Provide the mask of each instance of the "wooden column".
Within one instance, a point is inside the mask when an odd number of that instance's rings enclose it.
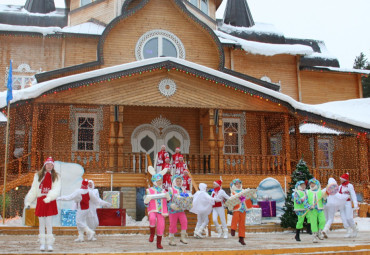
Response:
[[[313,136],[314,142],[314,166],[315,164],[314,168],[316,169],[319,169],[319,157],[318,142],[318,136],[316,135]],[[316,176],[315,177],[316,179]]]
[[[109,148],[109,169],[110,171],[114,171],[117,170],[117,146],[116,148],[117,140],[117,136],[115,118],[115,106],[110,106],[110,129]]]
[[[297,79],[297,83],[298,101],[301,102],[302,102],[302,91],[301,86],[300,69],[300,56],[297,56],[296,59],[296,67]]]
[[[267,157],[266,158],[267,152],[267,135],[266,120],[264,115],[261,115],[260,120],[260,124],[261,130],[260,128],[261,145],[262,163],[262,173],[267,173],[267,161],[266,163]]]
[[[38,155],[37,154],[38,142],[37,144],[38,138],[38,132],[39,112],[39,106],[38,104],[34,104],[33,108],[32,119],[32,131],[31,150],[31,171],[33,170],[37,170],[38,167],[37,162]]]
[[[219,110],[218,115],[219,113],[218,122],[218,139],[217,143],[218,149],[218,165],[219,173],[222,174],[224,173],[224,155],[223,151],[224,145],[223,124],[223,117],[222,119],[223,110]]]
[[[286,164],[286,166],[287,174],[291,175],[290,154],[290,146],[289,129],[289,116],[285,114],[284,117],[284,134],[283,134],[285,150]]]
[[[123,146],[124,144],[123,125],[123,116],[124,106],[119,106],[118,109],[119,110],[118,127],[117,147],[118,155],[118,169],[121,171],[123,171],[124,165],[124,150]],[[137,161],[139,160],[137,159],[136,159]]]
[[[211,173],[215,174],[215,144],[216,146],[214,130],[215,126],[214,119],[214,111],[213,109],[209,109],[209,119],[210,131],[209,138],[210,156],[210,167]]]
[[[357,180],[364,183],[368,183],[369,179],[368,158],[369,158],[368,151],[367,139],[366,134],[362,134],[360,135],[359,144],[359,162],[360,170],[359,168],[360,174],[360,180]]]
[[[47,114],[50,119],[50,131],[49,129],[50,135],[48,135],[48,149],[49,151],[53,151],[53,142],[55,131],[54,133],[54,128],[56,125],[56,123],[54,123],[55,119],[54,114],[54,110],[55,106],[54,105],[50,105],[48,111],[49,114]],[[63,155],[63,159],[65,156],[67,155]],[[47,119],[46,121],[48,121]]]
[[[301,138],[299,126],[299,120],[298,118],[294,118],[295,133],[296,149],[296,155],[298,162],[302,156],[301,143]]]

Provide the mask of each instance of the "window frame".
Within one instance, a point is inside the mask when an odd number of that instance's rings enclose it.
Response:
[[[177,57],[175,58],[185,59],[186,54],[185,52],[185,48],[183,44],[179,38],[174,34],[168,31],[159,29],[155,29],[157,30],[152,30],[147,32],[140,37],[136,45],[135,50],[135,54],[136,60],[141,60],[148,59],[150,58],[144,58],[144,49],[147,42],[154,38],[158,38],[158,57],[162,56],[163,50],[163,38],[168,40],[175,48],[177,53]]]
[[[97,133],[97,125],[98,117],[96,113],[76,113],[75,116],[75,134],[74,145],[74,151],[79,152],[94,152],[98,151],[97,148],[97,138],[98,140]],[[83,150],[79,149],[79,142],[78,138],[79,128],[79,118],[94,118],[93,145],[93,150],[89,150],[85,149]]]
[[[226,155],[240,155],[244,154],[242,152],[241,138],[242,134],[241,129],[241,122],[240,118],[223,118],[223,122],[222,129],[224,141],[223,152]],[[227,153],[225,149],[226,147],[227,146],[234,146],[236,145],[226,145],[225,136],[225,123],[236,123],[238,124],[238,128],[237,132],[238,136],[237,142],[238,140],[238,153]]]
[[[322,161],[323,163],[323,159],[319,158],[319,164],[318,168],[323,169],[332,169],[333,167],[333,139],[330,137],[319,137],[321,138],[317,138],[318,153],[327,151],[328,155],[327,159],[328,161],[328,166],[323,166]],[[324,150],[326,151],[320,149],[320,143],[323,143],[327,144],[327,150]],[[316,156],[319,157],[319,155]]]
[[[192,2],[194,1],[188,0],[190,4],[191,4],[196,7],[203,13],[209,16],[209,0],[195,0],[196,4],[196,5]],[[206,1],[206,4],[207,8],[206,13],[202,8],[202,1]]]
[[[88,0],[91,2],[84,4],[81,3],[84,1],[88,1],[86,0],[80,0],[80,7],[82,7],[92,3],[94,0]]]

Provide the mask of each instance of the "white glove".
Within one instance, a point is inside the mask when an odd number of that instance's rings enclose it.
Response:
[[[50,203],[51,201],[52,200],[48,197],[47,197],[42,200],[46,203]]]
[[[165,196],[169,202],[170,199],[171,200],[170,194],[167,192],[166,191]]]
[[[150,201],[151,200],[150,197],[146,196],[145,195],[144,202],[146,204],[148,204]]]
[[[103,208],[109,208],[113,205],[111,203],[107,202],[103,204]]]

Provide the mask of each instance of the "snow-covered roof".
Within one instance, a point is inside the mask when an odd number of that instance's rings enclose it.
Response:
[[[312,123],[304,123],[306,124],[301,124],[299,128],[301,134],[322,134],[339,135],[344,133],[327,127]]]
[[[1,112],[0,113],[0,122],[7,122],[7,119],[5,115]]]
[[[36,84],[26,89],[13,91],[13,98],[12,103],[19,101],[32,99],[37,97],[48,91],[70,83],[90,79],[95,77],[99,77],[126,70],[130,70],[155,64],[170,62],[186,67],[190,68],[237,85],[242,88],[249,89],[284,102],[295,110],[304,113],[316,115],[315,116],[346,123],[363,129],[370,130],[370,98],[334,102],[316,105],[311,105],[298,102],[289,96],[263,87],[220,71],[181,59],[169,57],[161,57],[159,58],[152,58],[120,65],[109,67],[74,75],[64,77]],[[0,108],[6,107],[6,90],[0,93]]]
[[[339,72],[352,73],[369,74],[370,74],[370,70],[359,69],[347,68],[328,67],[326,66],[314,66],[314,68],[323,69],[325,69],[329,71]]]
[[[83,34],[100,35],[102,34],[105,28],[104,26],[91,22],[87,22],[85,23],[84,23],[70,27],[64,27],[61,31],[61,32],[70,33]]]
[[[242,49],[249,53],[268,56],[272,56],[280,54],[299,55],[309,55],[314,53],[313,49],[309,46],[302,45],[298,44],[280,44],[264,43],[260,42],[250,41],[236,37],[220,31],[215,30],[216,35],[220,38],[228,40],[228,43],[233,40],[235,45],[241,45]]]

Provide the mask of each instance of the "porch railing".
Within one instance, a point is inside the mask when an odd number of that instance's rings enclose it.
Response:
[[[338,183],[339,185],[340,176],[345,173],[349,173],[351,183],[362,184],[366,183],[366,178],[362,178],[360,169],[314,169],[313,174],[320,182],[322,186],[327,184],[330,177],[334,178]]]

